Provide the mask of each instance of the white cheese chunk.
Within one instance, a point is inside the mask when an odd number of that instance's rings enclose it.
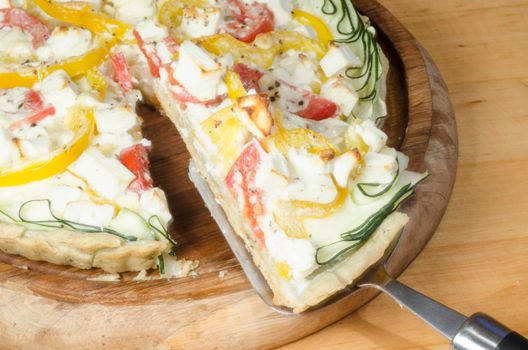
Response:
[[[373,152],[375,153],[380,152],[387,142],[388,138],[386,134],[376,126],[374,121],[369,119],[357,124],[352,124],[351,126],[347,131],[347,133],[356,133],[360,135],[363,140],[369,147],[369,152]]]
[[[101,152],[94,148],[90,148],[81,155],[69,168],[72,172],[84,179],[93,190],[105,199],[113,200],[119,194],[126,190],[131,181],[136,177],[123,165],[116,158],[106,158]]]
[[[297,87],[305,89],[310,89],[310,83],[319,80],[317,74],[317,63],[311,55],[306,53],[293,50],[289,50],[284,53],[276,57],[272,66],[273,70],[272,74],[277,78],[285,81]]]
[[[184,41],[180,47],[179,54],[179,59],[174,70],[174,78],[193,96],[203,101],[214,99],[217,96],[223,73],[222,67],[215,62],[205,51],[190,41]]]
[[[346,80],[348,79],[341,77],[334,77],[329,79],[324,83],[322,84],[320,93],[322,97],[330,100],[338,105],[340,109],[340,113],[346,116],[350,115],[352,111],[359,99],[357,93],[351,83]]]
[[[13,131],[13,135],[19,139],[19,146],[22,153],[24,157],[31,159],[37,158],[41,156],[45,156],[50,153],[51,149],[51,142],[48,134],[44,128],[38,125],[33,127],[21,128]]]
[[[103,154],[114,155],[119,155],[122,150],[135,144],[136,142],[130,134],[126,133],[117,134],[109,133],[99,133],[92,138],[92,144],[97,146]]]
[[[220,26],[222,19],[222,17],[220,9],[215,7],[207,7],[203,8],[195,7],[184,8],[180,28],[183,33],[192,38],[197,38],[203,36],[209,36],[215,34]]]
[[[290,183],[284,193],[285,197],[290,200],[302,200],[320,203],[328,203],[334,200],[337,194],[337,190],[331,178],[325,168],[325,163],[321,160],[319,156],[310,154],[305,151],[299,151],[292,148],[288,151],[287,155],[290,177]]]
[[[310,241],[306,239],[300,239],[290,238],[283,232],[279,230],[272,232],[265,230],[265,237],[266,247],[272,257],[279,262],[286,261],[295,274],[296,273],[306,271],[311,269],[315,262],[315,250]]]
[[[356,56],[350,47],[346,44],[331,42],[329,46],[328,52],[326,54],[320,61],[320,65],[324,72],[327,77],[331,77],[339,72],[343,69],[349,67],[357,67],[362,64],[361,60]]]
[[[8,58],[16,61],[17,62],[22,62],[31,58],[34,52],[32,41],[32,37],[17,27],[5,27],[0,30],[0,58]]]
[[[119,134],[127,131],[138,124],[138,119],[135,113],[127,106],[115,106],[117,107],[105,108],[99,108],[95,109],[94,114],[98,132],[103,133],[112,133]]]
[[[0,92],[0,111],[7,113],[15,113],[19,111],[21,105],[25,102],[27,93],[29,92],[29,88],[20,87],[13,88],[2,90]]]
[[[114,207],[110,205],[106,204],[99,205],[89,201],[74,201],[68,203],[65,208],[63,216],[64,219],[87,225],[90,225],[98,227],[107,227],[114,216]]]
[[[387,184],[391,182],[395,174],[397,168],[396,155],[390,155],[382,153],[377,153],[369,152],[364,157],[364,165],[362,171],[356,180],[359,183],[374,183]]]
[[[166,199],[165,194],[161,189],[157,188],[153,188],[147,190],[142,193],[139,200],[139,204],[140,212],[144,216],[145,220],[147,220],[154,215],[158,216],[162,223],[167,223],[171,221],[172,217],[168,208]]]
[[[349,178],[353,170],[357,169],[360,163],[359,162],[360,156],[357,152],[353,151],[348,151],[329,161],[326,166],[328,170],[333,176],[339,186],[343,188],[347,187]]]
[[[70,27],[60,26],[53,29],[49,38],[41,46],[36,49],[37,58],[41,61],[60,61],[65,59],[82,55],[91,50],[93,46],[92,39],[92,35],[90,31],[79,27]]]
[[[136,26],[136,30],[142,39],[146,43],[157,41],[161,41],[168,36],[168,31],[166,28],[156,24],[153,20],[146,20],[141,22]]]
[[[53,186],[51,191],[49,193],[48,198],[51,202],[52,209],[54,214],[57,215],[62,216],[66,207],[68,203],[79,200],[84,195],[83,191],[76,187],[62,185]]]
[[[154,18],[156,11],[156,4],[154,0],[112,0],[109,6],[105,6],[104,10],[112,16],[122,21],[129,23],[136,24],[146,19]]]
[[[45,102],[54,106],[56,111],[56,116],[64,116],[68,108],[72,107],[76,102],[77,95],[69,78],[64,71],[60,70],[52,73],[43,80],[35,85],[34,89],[41,92],[43,99]]]

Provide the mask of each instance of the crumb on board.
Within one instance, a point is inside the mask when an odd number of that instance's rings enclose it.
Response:
[[[87,280],[92,281],[96,281],[115,282],[119,282],[121,278],[120,274],[116,273],[112,274],[105,274],[99,275],[92,277],[88,277]]]
[[[219,271],[218,277],[221,279],[225,277],[227,274],[228,270],[226,269]]]

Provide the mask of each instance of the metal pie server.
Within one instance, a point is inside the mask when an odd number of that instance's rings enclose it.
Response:
[[[513,331],[484,313],[476,313],[468,317],[420,293],[390,277],[385,271],[384,263],[388,257],[387,253],[383,259],[356,282],[341,292],[337,296],[323,302],[311,309],[324,307],[347,295],[357,287],[373,287],[387,294],[404,307],[423,320],[449,340],[453,350],[528,350],[528,339]],[[236,234],[230,224],[224,211],[215,199],[214,195],[206,182],[201,176],[191,159],[189,166],[189,177],[194,184],[219,227],[252,286],[263,301],[274,310],[285,315],[295,315],[290,308],[274,305],[272,291],[260,271],[255,265],[251,256],[245,247],[243,240]],[[386,250],[390,254],[395,245],[396,239],[392,247]]]

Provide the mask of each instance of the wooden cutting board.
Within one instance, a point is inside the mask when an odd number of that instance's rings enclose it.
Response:
[[[86,271],[28,260],[0,252],[0,348],[22,349],[213,349],[267,349],[282,345],[312,333],[338,320],[372,299],[377,293],[372,290],[358,290],[334,305],[297,316],[282,316],[269,309],[254,293],[219,231],[187,177],[188,154],[171,123],[153,110],[143,107],[140,113],[145,117],[144,134],[153,141],[154,149],[151,155],[153,178],[167,193],[174,219],[171,232],[179,244],[178,257],[200,260],[197,276],[171,280],[133,281],[134,274],[123,274],[121,282],[99,282],[86,280],[103,273],[96,270]],[[434,232],[445,210],[454,180],[457,160],[457,139],[455,119],[443,80],[427,54],[405,28],[384,8],[373,0],[355,0],[355,5],[377,26],[382,46],[390,61],[388,84],[388,99],[389,116],[385,127],[392,145],[411,157],[411,169],[430,172],[430,178],[417,189],[416,195],[401,208],[412,218],[388,264],[388,271],[398,276],[421,250]]]

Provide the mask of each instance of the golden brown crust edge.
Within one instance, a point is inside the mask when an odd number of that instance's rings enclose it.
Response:
[[[0,221],[0,250],[10,254],[21,255],[31,260],[48,262],[60,265],[69,265],[82,269],[99,268],[109,273],[118,273],[128,271],[139,271],[156,267],[158,257],[167,247],[167,243],[160,241],[127,241],[109,234],[101,233],[83,233],[60,229],[47,231],[41,230],[32,230],[20,225],[8,223]]]
[[[392,213],[375,232],[371,238],[356,252],[346,259],[313,278],[303,291],[299,292],[293,289],[292,285],[278,275],[274,269],[274,265],[267,254],[263,254],[258,243],[250,235],[246,234],[248,227],[239,214],[238,210],[229,198],[229,194],[222,185],[210,178],[205,170],[205,166],[197,156],[197,151],[189,138],[192,133],[188,130],[190,126],[186,122],[184,118],[180,118],[173,101],[164,86],[157,82],[155,86],[155,91],[163,110],[176,126],[194,160],[199,171],[206,179],[217,200],[224,210],[235,232],[244,240],[246,247],[250,252],[256,265],[260,269],[274,293],[274,303],[292,308],[294,312],[301,312],[318,303],[350,284],[364,273],[367,268],[381,259],[389,245],[401,230],[408,220],[407,215],[400,213]]]

